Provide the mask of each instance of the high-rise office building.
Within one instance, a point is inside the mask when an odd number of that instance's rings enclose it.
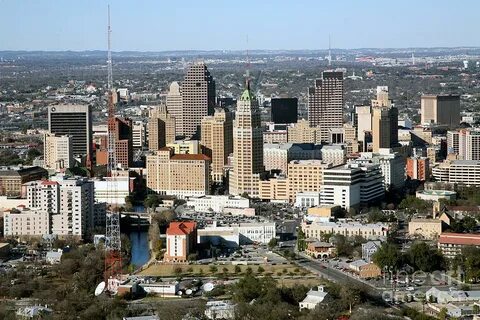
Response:
[[[246,193],[252,196],[257,196],[259,192],[259,188],[260,174],[264,172],[263,161],[263,137],[260,116],[260,111],[256,100],[250,89],[248,83],[246,88],[237,103],[236,115],[233,130],[233,141],[234,149],[233,169],[230,174],[229,185],[229,194],[238,195]]]
[[[371,137],[372,127],[372,110],[371,106],[355,106],[355,121],[357,129],[357,134],[358,140],[361,144],[362,148],[362,152],[367,150],[367,145],[370,141],[369,137]]]
[[[128,118],[115,117],[115,126],[114,130],[115,138],[115,155],[117,166],[124,168],[132,167],[133,163],[133,131],[132,120]],[[96,154],[96,165],[107,165],[108,159],[108,151],[106,147],[101,149],[97,149]]]
[[[205,152],[212,160],[212,182],[222,182],[224,174],[224,167],[227,163],[228,157],[233,151],[233,122],[231,113],[223,109],[217,108],[213,116],[206,117],[202,120],[201,129],[201,145],[205,148]]]
[[[165,104],[166,102],[166,112],[161,111],[161,113],[166,113],[170,114],[170,116],[174,118],[175,122],[175,134],[180,136],[184,136],[183,117],[183,102],[181,92],[181,88],[178,82],[172,82],[169,88],[169,92],[166,96]]]
[[[138,150],[138,149],[142,150],[146,143],[146,127],[144,122],[140,121],[136,121],[133,125],[132,134],[132,141],[133,149]]]
[[[148,130],[148,145],[150,151],[156,151],[164,147],[169,143],[173,143],[175,141],[176,133],[176,120],[167,110],[166,106],[162,105],[153,108],[149,113]]]
[[[183,135],[187,138],[191,138],[198,134],[199,138],[199,131],[203,117],[213,114],[215,103],[215,82],[209,72],[206,65],[203,63],[197,63],[190,66],[183,82],[181,91],[183,108],[182,109]]]
[[[92,115],[90,106],[86,105],[57,105],[48,107],[48,116],[49,132],[53,134],[62,135],[68,135],[72,137],[72,150],[74,156],[80,156],[90,158],[92,150]]]
[[[451,128],[458,126],[460,122],[460,95],[449,94],[451,95],[422,95],[421,100],[421,124],[432,124],[445,125]]]
[[[372,109],[372,132],[373,152],[378,152],[380,148],[390,148],[390,139],[391,135],[390,124],[390,114],[388,109],[380,107],[376,107]]]
[[[67,135],[61,136],[56,135],[46,133],[48,134],[44,134],[44,168],[51,169],[60,170],[67,169],[73,166],[74,162],[73,158],[72,141],[72,137]]]
[[[388,87],[384,86],[379,86],[377,89],[377,99],[372,100],[372,114],[371,118],[372,124],[372,132],[373,152],[379,152],[379,149],[384,148],[390,148],[397,147],[398,143],[398,109],[393,104],[388,95]]]
[[[328,130],[332,128],[341,128],[343,125],[344,88],[344,76],[343,72],[337,71],[323,71],[321,79],[315,79],[315,86],[308,89],[308,119],[311,127],[320,127],[321,137],[321,141],[328,141]]]
[[[295,123],[297,122],[298,106],[298,98],[271,98],[271,121],[277,124],[282,124]]]
[[[132,120],[128,118],[124,118],[116,117],[116,125],[115,132],[116,136],[115,141],[116,145],[115,148],[116,161],[117,165],[123,168],[130,168],[133,164],[133,142],[132,131],[133,127],[132,124]]]

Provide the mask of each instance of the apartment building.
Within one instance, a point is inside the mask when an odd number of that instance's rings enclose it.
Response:
[[[42,236],[50,233],[51,227],[50,213],[37,209],[31,209],[20,207],[15,210],[5,211],[3,215],[4,222],[3,233],[6,237],[12,236],[19,237],[25,236],[27,237]]]
[[[210,194],[211,180],[210,167],[211,161],[208,156],[201,154],[174,154],[173,149],[165,147],[157,151],[156,154],[147,156],[146,164],[147,168],[147,187],[157,193],[167,195],[173,195],[182,198],[196,196],[202,196]]]

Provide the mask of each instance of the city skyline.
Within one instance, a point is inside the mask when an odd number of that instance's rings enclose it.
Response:
[[[360,2],[347,0],[338,2],[319,3],[312,1],[301,2],[283,1],[264,1],[259,3],[249,0],[234,3],[218,1],[201,2],[187,1],[181,4],[146,1],[138,3],[123,0],[111,3],[113,51],[232,50],[259,50],[263,49],[280,50],[306,50],[327,49],[330,35],[332,48],[352,49],[361,48],[475,47],[480,45],[480,41],[475,35],[475,30],[479,28],[474,15],[480,4],[473,1],[467,1],[462,8],[471,8],[462,12],[462,19],[457,19],[446,28],[445,21],[450,21],[457,7],[448,1],[404,1],[394,5],[375,0]],[[91,1],[62,3],[42,1],[19,1],[3,0],[0,4],[0,28],[8,31],[0,34],[0,50],[19,50],[66,51],[102,50],[106,47],[107,1]],[[231,18],[248,11],[248,25],[240,24]],[[435,6],[435,15],[434,19],[427,18]],[[50,18],[46,18],[40,12],[47,13]],[[191,24],[201,27],[191,29]]]

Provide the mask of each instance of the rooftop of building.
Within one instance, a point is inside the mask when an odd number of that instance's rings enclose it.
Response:
[[[441,224],[442,222],[441,220],[428,218],[412,218],[410,222],[411,223],[426,223]]]
[[[440,196],[455,195],[456,193],[456,192],[448,190],[421,190],[416,192],[418,193],[416,194],[420,194],[431,195]]]
[[[375,223],[365,224],[355,221],[341,221],[337,222],[329,221],[323,221],[319,220],[311,223],[310,225],[319,225],[327,227],[338,228],[384,228],[388,229],[388,224],[377,222],[379,223]]]
[[[166,233],[168,235],[185,235],[189,234],[195,230],[197,226],[195,221],[186,221],[184,222],[171,222],[168,227]]]
[[[211,158],[203,154],[176,154],[171,157],[171,160],[180,160],[178,161],[186,160],[209,161],[211,160]]]
[[[1,168],[0,171],[0,176],[24,176],[32,174],[37,174],[35,173],[43,174],[47,175],[49,173],[44,168],[37,166],[31,166],[33,167],[21,168],[18,167],[14,168]]]
[[[480,246],[480,234],[472,234],[452,233],[442,233],[439,237],[438,242],[441,244],[446,244],[467,245],[471,245]]]

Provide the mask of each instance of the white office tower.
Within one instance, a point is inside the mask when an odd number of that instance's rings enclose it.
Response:
[[[384,178],[384,185],[386,190],[396,189],[400,189],[404,187],[406,179],[406,175],[405,168],[406,163],[405,159],[402,155],[387,148],[380,148],[378,153],[368,152],[363,152],[360,157],[352,161],[352,163],[371,164],[376,164],[380,166],[383,178]]]
[[[323,170],[323,185],[320,194],[320,204],[338,205],[346,209],[354,208],[358,208],[360,204],[367,204],[381,199],[384,195],[384,190],[382,173],[379,165],[371,164],[365,164],[352,163],[344,165],[338,166]]]

